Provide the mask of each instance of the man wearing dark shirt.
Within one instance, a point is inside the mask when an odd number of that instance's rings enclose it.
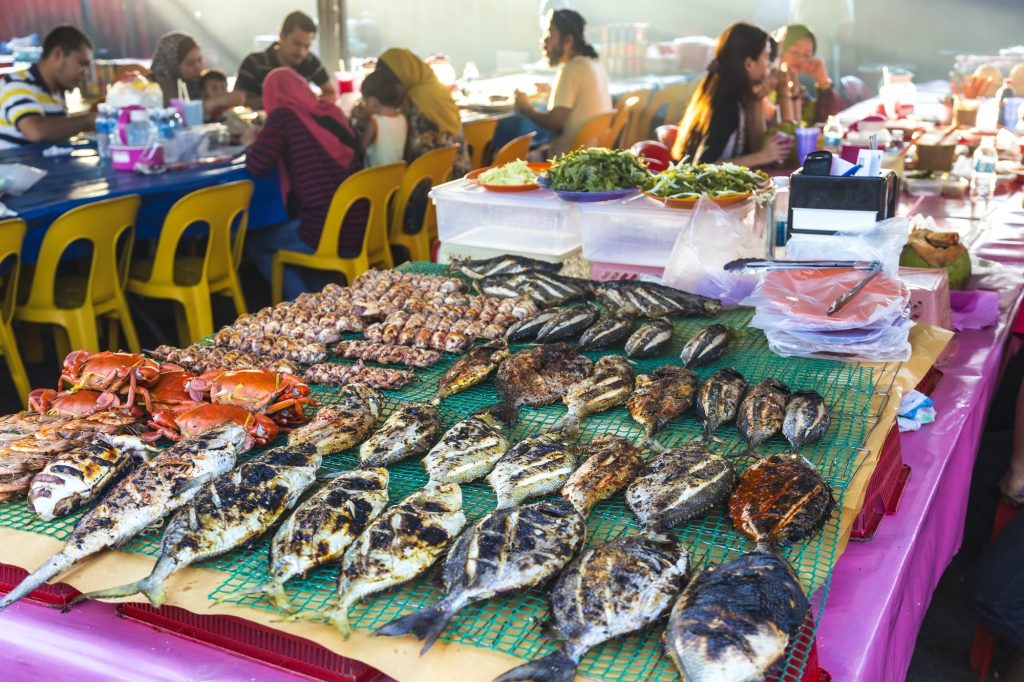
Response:
[[[322,100],[335,101],[337,94],[328,72],[317,57],[309,51],[316,36],[316,25],[309,16],[299,11],[294,11],[285,18],[279,36],[280,40],[261,52],[254,52],[246,56],[239,68],[234,90],[244,93],[246,105],[254,109],[262,109],[262,87],[264,79],[275,68],[283,66],[291,67],[306,79],[320,87]]]

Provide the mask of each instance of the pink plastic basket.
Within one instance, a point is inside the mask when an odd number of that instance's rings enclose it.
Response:
[[[111,145],[110,151],[112,166],[115,170],[126,171],[130,171],[134,170],[136,164],[143,155],[148,150],[152,149],[150,165],[162,165],[163,161],[163,150],[159,147],[138,146],[116,145]]]
[[[594,261],[591,265],[591,279],[599,281],[618,280],[622,279],[633,280],[642,275],[662,276],[665,268],[650,266],[598,262]]]

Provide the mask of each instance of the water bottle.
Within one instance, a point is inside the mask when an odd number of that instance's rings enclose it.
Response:
[[[775,247],[784,247],[787,240],[788,215],[790,194],[790,178],[785,176],[774,178],[775,192],[772,233],[770,241]]]
[[[831,152],[835,155],[840,155],[845,130],[836,116],[829,116],[826,124],[823,129],[823,149]]]
[[[997,92],[996,97],[998,103],[1000,115],[1000,124],[1012,131],[1015,127],[1017,122],[1016,111],[1011,111],[1008,105],[1011,99],[1016,98],[1017,94],[1014,88],[1012,79],[1006,78]]]
[[[982,137],[981,143],[973,155],[973,170],[970,185],[970,196],[972,201],[982,201],[987,202],[994,196],[996,183],[996,172],[997,152],[995,148],[995,136],[987,135]]]
[[[135,147],[143,147],[149,144],[153,139],[155,135],[155,128],[151,122],[146,110],[140,109],[135,109],[130,112],[129,117],[129,122],[125,130],[128,145]]]
[[[100,103],[97,108],[97,113],[95,124],[98,156],[102,160],[107,160],[110,156],[110,147],[113,134],[116,128],[117,120],[116,114],[113,106],[105,103]]]

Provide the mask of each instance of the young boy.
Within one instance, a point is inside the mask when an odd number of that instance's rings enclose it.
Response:
[[[230,107],[220,104],[229,100],[227,91],[228,81],[226,74],[219,69],[207,69],[202,73],[199,83],[201,95],[204,101],[210,104],[203,108],[207,111],[206,122],[215,122],[220,120],[223,114]]]
[[[367,167],[384,165],[400,161],[404,158],[408,124],[406,117],[398,109],[404,95],[400,86],[393,79],[377,76],[375,72],[367,76],[362,85],[361,91],[362,97],[361,114],[365,122],[362,135],[362,143],[365,150],[365,163]]]

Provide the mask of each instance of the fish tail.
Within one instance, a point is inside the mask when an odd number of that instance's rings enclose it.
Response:
[[[571,412],[569,412],[551,427],[550,431],[564,434],[572,436],[576,436],[579,434],[581,421],[579,417]]]
[[[518,421],[519,413],[517,407],[509,401],[503,401],[480,408],[473,413],[476,414],[488,414],[501,421],[510,428],[514,427]]]
[[[348,639],[351,634],[351,629],[348,618],[348,610],[347,605],[341,605],[317,611],[296,613],[284,618],[281,622],[309,621],[316,622],[325,622],[330,624],[335,627],[344,638]]]
[[[289,613],[294,612],[294,607],[290,602],[284,589],[283,584],[275,580],[271,580],[264,584],[256,587],[236,590],[226,593],[213,600],[212,605],[217,605],[226,601],[254,594],[259,594],[265,598],[273,605],[280,610]]]
[[[68,547],[54,555],[24,579],[0,601],[0,610],[28,595],[47,581],[71,567],[81,557],[68,551]]]
[[[420,653],[421,657],[433,645],[449,623],[455,612],[451,604],[443,600],[433,606],[425,608],[397,619],[376,630],[375,634],[379,636],[397,636],[411,633],[421,640],[425,641]]]
[[[565,653],[560,651],[512,669],[497,677],[494,682],[532,681],[537,682],[570,682],[574,679],[577,667],[577,663]]]
[[[141,593],[155,606],[160,606],[167,600],[162,579],[154,574],[150,575],[138,581],[115,587],[86,593],[76,597],[68,604],[67,608],[86,600],[108,598],[126,597]]]

